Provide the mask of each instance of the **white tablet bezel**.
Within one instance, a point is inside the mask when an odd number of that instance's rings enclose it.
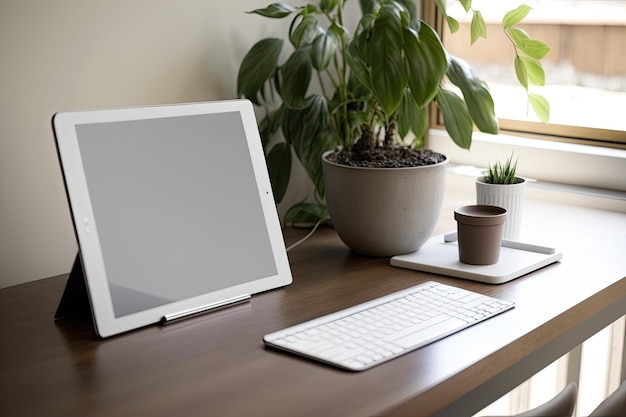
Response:
[[[252,104],[245,99],[224,101],[77,112],[56,113],[52,119],[53,128],[75,230],[96,331],[103,338],[158,322],[166,316],[212,304],[231,298],[254,294],[290,284],[292,279],[281,228],[271,187],[260,137]],[[117,318],[114,314],[98,232],[98,227],[88,189],[85,171],[79,147],[76,126],[83,124],[177,117],[222,112],[238,112],[241,116],[271,248],[276,266],[277,274],[227,288]]]

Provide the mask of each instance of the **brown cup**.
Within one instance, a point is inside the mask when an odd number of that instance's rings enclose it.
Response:
[[[494,206],[478,205],[458,207],[455,211],[455,219],[457,222],[457,227],[459,258],[461,262],[474,265],[489,265],[497,263],[499,260],[501,243],[504,223],[506,219],[507,213],[506,209]]]

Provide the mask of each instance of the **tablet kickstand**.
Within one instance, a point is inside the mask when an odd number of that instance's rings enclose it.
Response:
[[[84,278],[80,253],[77,253],[75,260],[58,307],[55,314],[55,320],[70,317],[92,317],[87,290]]]

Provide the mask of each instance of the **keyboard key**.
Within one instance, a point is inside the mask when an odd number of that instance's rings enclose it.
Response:
[[[440,338],[441,335],[447,335],[452,331],[466,327],[466,322],[457,318],[452,317],[440,322],[435,325],[409,334],[393,341],[395,343],[407,349],[414,347],[421,346],[434,340]]]

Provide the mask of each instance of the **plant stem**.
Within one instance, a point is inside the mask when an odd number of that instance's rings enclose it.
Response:
[[[346,51],[346,44],[345,37],[341,36],[341,43],[340,54],[341,62],[336,61],[337,71],[339,79],[340,88],[338,90],[341,109],[341,119],[339,123],[341,126],[341,130],[339,133],[344,136],[339,138],[343,143],[345,148],[349,148],[352,142],[353,142],[352,133],[348,116],[347,68],[345,55]],[[339,27],[344,28],[343,11],[344,3],[340,0],[337,6],[337,23]]]

